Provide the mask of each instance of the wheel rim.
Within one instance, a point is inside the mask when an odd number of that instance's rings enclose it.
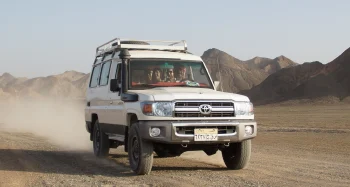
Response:
[[[139,143],[136,137],[134,137],[132,143],[132,157],[135,164],[138,164],[140,155],[140,148]]]

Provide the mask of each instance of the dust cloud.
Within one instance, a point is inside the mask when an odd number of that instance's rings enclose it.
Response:
[[[49,99],[38,99],[34,100],[24,100],[12,102],[0,102],[0,128],[4,129],[8,131],[17,132],[30,133],[45,138],[52,143],[62,147],[63,149],[74,150],[81,150],[88,151],[92,150],[92,145],[89,139],[89,133],[86,131],[84,117],[84,102],[75,100]]]

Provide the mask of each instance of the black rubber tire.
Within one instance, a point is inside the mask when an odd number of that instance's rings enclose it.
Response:
[[[93,131],[93,148],[95,156],[100,157],[107,157],[109,153],[110,146],[109,145],[110,142],[109,141],[108,135],[101,131],[100,127],[99,122],[100,121],[96,120]]]
[[[230,144],[230,146],[222,150],[222,156],[225,164],[228,169],[236,170],[243,169],[246,167],[250,159],[251,153],[251,140],[245,140],[245,141],[237,143],[234,143]]]
[[[147,175],[151,172],[153,164],[153,145],[151,142],[143,140],[140,135],[139,126],[138,128],[138,123],[134,123],[131,127],[129,132],[128,141],[128,154],[130,166],[133,171],[138,175]]]

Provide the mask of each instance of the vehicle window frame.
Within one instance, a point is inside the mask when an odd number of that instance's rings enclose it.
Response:
[[[106,61],[102,63],[101,62],[102,66],[100,72],[99,80],[98,85],[101,86],[107,86],[109,83],[110,72],[111,68],[112,60],[107,60],[109,61]],[[103,69],[108,62],[109,64],[107,77],[107,81],[106,84],[101,84]]]
[[[94,65],[94,66],[92,70],[90,79],[89,88],[95,88],[99,86],[99,81],[101,73],[102,68],[101,67],[101,63]],[[98,79],[95,86],[91,86],[91,82],[92,83],[95,70],[96,66],[97,67],[100,66],[100,70],[99,70],[97,79]]]
[[[122,81],[121,80],[122,77],[121,76],[121,63],[117,63],[116,69],[115,78],[116,79],[118,80],[118,84],[121,84]],[[120,76],[120,77],[118,77],[118,73]]]
[[[210,89],[215,90],[215,88],[214,83],[213,83],[211,78],[210,77],[210,73],[206,67],[204,62],[203,62],[199,60],[189,60],[171,59],[162,59],[144,58],[131,58],[129,62],[127,68],[128,75],[128,80],[127,87],[128,85],[128,90],[139,90],[132,87],[131,82],[131,69],[130,67],[133,60],[137,61],[148,60],[159,61],[163,61],[165,60],[171,62],[182,61],[179,63],[183,62],[188,63],[197,63],[201,64],[207,73],[206,74],[206,78],[207,78],[210,85],[208,86],[211,86],[206,89]]]

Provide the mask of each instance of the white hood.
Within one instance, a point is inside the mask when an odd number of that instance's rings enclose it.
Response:
[[[249,101],[249,98],[247,96],[236,94],[224,92],[217,91],[209,89],[202,88],[182,87],[160,87],[158,88],[154,88],[146,90],[130,90],[130,92],[134,92],[139,94],[141,100],[148,98],[150,97],[148,96],[153,96],[154,100],[157,101],[163,101],[182,100],[187,100],[185,99],[193,100],[191,99],[199,100],[203,99],[204,100],[224,100],[245,101]]]

